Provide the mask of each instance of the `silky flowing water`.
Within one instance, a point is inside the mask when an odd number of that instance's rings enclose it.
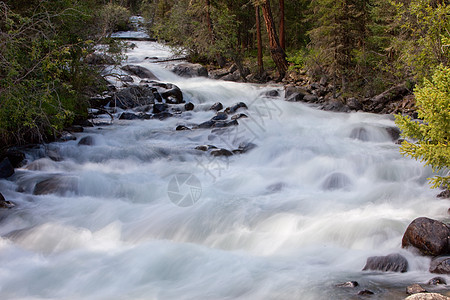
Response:
[[[437,191],[430,190],[426,180],[432,173],[420,163],[402,156],[385,128],[396,126],[391,117],[364,113],[336,113],[321,111],[304,104],[283,101],[285,91],[279,86],[262,86],[197,78],[181,78],[170,72],[165,65],[152,63],[147,57],[165,58],[172,55],[168,49],[154,42],[136,42],[137,47],[129,51],[127,63],[141,65],[151,70],[161,81],[174,83],[180,87],[186,100],[195,104],[195,109],[164,120],[113,120],[106,114],[102,120],[112,125],[100,125],[76,134],[78,140],[52,144],[27,152],[28,165],[18,170],[12,179],[0,181],[1,193],[17,204],[16,208],[1,212],[0,241],[0,299],[358,299],[357,292],[363,288],[375,292],[371,299],[403,299],[405,286],[417,282],[426,282],[434,276],[428,272],[429,259],[401,249],[401,238],[408,224],[417,216],[445,219],[449,203],[435,198]],[[225,107],[241,101],[248,105],[247,119],[239,119],[239,125],[221,133],[205,129],[175,131],[176,126],[198,124],[215,116],[209,107],[220,100]],[[400,253],[409,260],[408,273],[361,272],[368,256]],[[35,183],[56,176],[76,183],[76,188],[64,194],[32,195]],[[193,148],[207,144],[232,150],[251,142],[257,146],[249,152],[228,157],[215,157]],[[334,285],[354,279],[361,285],[355,289],[338,288]],[[94,146],[76,145],[83,136],[93,136]],[[55,161],[42,157],[44,150],[58,154],[63,160]],[[266,92],[278,90],[278,96],[267,96]]]

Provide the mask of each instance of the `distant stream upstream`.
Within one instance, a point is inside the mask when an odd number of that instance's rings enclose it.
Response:
[[[163,120],[118,120],[119,110],[111,124],[87,128],[83,133],[75,133],[77,140],[45,145],[47,152],[56,153],[60,159],[56,161],[41,156],[44,148],[27,152],[28,164],[17,170],[12,180],[0,180],[0,189],[7,199],[16,202],[16,208],[1,212],[0,241],[0,299],[306,299],[363,299],[357,292],[367,288],[375,293],[370,299],[404,299],[407,284],[426,282],[434,276],[428,272],[429,259],[401,249],[401,238],[408,224],[417,216],[445,219],[448,203],[435,198],[437,192],[429,189],[426,180],[432,173],[420,163],[401,156],[386,128],[395,126],[392,117],[365,113],[333,113],[318,110],[308,105],[283,101],[285,92],[281,86],[263,86],[198,78],[182,78],[169,71],[163,63],[153,63],[145,57],[169,58],[172,54],[166,47],[154,42],[136,41],[137,47],[129,51],[127,64],[140,65],[152,71],[161,81],[175,84],[182,90],[185,101],[195,104],[195,109]],[[202,129],[175,131],[176,126],[199,124],[212,118],[216,113],[208,109],[218,101],[226,107],[243,101],[249,108],[238,111],[249,116],[238,120],[239,125],[220,130]],[[400,253],[408,259],[408,273],[361,272],[368,256]],[[54,177],[66,179],[71,189],[64,193],[33,195],[36,183]],[[194,149],[202,144],[230,150],[254,144],[253,150],[228,156],[216,156]],[[354,289],[337,288],[337,284],[355,279],[361,285]],[[77,145],[84,136],[92,136],[92,145]],[[110,116],[102,115],[105,123],[111,122]]]

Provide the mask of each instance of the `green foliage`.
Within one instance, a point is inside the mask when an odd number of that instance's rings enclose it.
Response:
[[[419,118],[424,122],[413,121],[408,116],[396,116],[396,123],[401,128],[403,136],[415,140],[413,141],[403,141],[401,148],[401,152],[405,155],[424,161],[426,165],[432,166],[435,171],[441,171],[442,175],[438,175],[431,179],[434,188],[441,186],[446,188],[450,188],[450,149],[449,145],[450,139],[450,68],[441,66],[435,70],[432,80],[425,79],[422,87],[416,89],[415,92]]]
[[[305,66],[308,53],[306,49],[301,49],[303,50],[293,51],[292,53],[288,53],[287,58],[287,59],[290,64],[289,69],[292,70],[296,70],[303,69]]]
[[[128,29],[129,25],[130,12],[126,8],[119,5],[110,3],[102,8],[99,13],[99,16],[103,30],[103,36],[108,36],[112,33],[116,31],[124,31]]]

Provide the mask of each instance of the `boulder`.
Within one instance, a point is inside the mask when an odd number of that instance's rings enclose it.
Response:
[[[190,103],[187,103],[184,105],[185,111],[190,111],[194,110],[195,107],[193,103],[189,102]]]
[[[234,115],[231,117],[231,120],[237,120],[241,118],[248,118],[248,116],[246,114],[242,113]]]
[[[359,286],[358,282],[356,281],[350,281],[343,283],[335,285],[338,287],[347,288],[353,288]]]
[[[341,101],[337,100],[331,100],[323,105],[321,108],[322,109],[327,111],[342,112],[349,112],[350,110],[348,106],[343,104]]]
[[[128,112],[124,112],[120,115],[119,119],[122,120],[133,120],[140,119],[142,118],[138,115],[133,113]]]
[[[279,90],[269,90],[271,91],[266,91],[264,94],[264,96],[269,97],[279,97],[280,95],[278,91]]]
[[[176,131],[178,131],[191,130],[191,129],[184,125],[179,125],[176,127]]]
[[[121,76],[120,79],[121,81],[126,83],[130,83],[134,82],[134,79],[132,77],[128,75],[123,75],[125,76]]]
[[[358,295],[364,295],[369,296],[367,295],[372,295],[375,293],[369,290],[365,289],[363,290],[359,292],[358,291]]]
[[[203,151],[207,151],[213,149],[217,149],[217,147],[213,145],[201,145],[194,148],[197,150]]]
[[[401,132],[399,128],[395,127],[386,127],[385,129],[390,136],[393,142],[397,141],[400,137]]]
[[[69,176],[60,176],[56,175],[39,182],[35,185],[33,192],[34,195],[41,195],[52,194],[65,195],[68,193],[77,193],[78,189],[78,178]]]
[[[233,154],[232,152],[226,149],[215,149],[210,152],[210,154],[213,156],[224,156],[229,157],[227,156],[232,156]]]
[[[409,295],[420,293],[426,293],[427,291],[420,285],[416,283],[411,285],[406,288],[406,293]]]
[[[408,263],[406,259],[402,255],[398,254],[390,254],[386,256],[374,256],[368,258],[366,264],[363,269],[363,271],[372,270],[376,271],[391,272],[407,272],[408,267]]]
[[[156,114],[167,111],[168,107],[168,105],[164,103],[158,103],[153,105],[153,111],[151,111],[155,114]]]
[[[445,285],[447,284],[445,279],[441,277],[435,277],[431,279],[430,279],[427,284],[430,285]]]
[[[431,219],[423,217],[420,217],[411,222],[403,236],[402,243],[403,248],[413,247],[420,251],[424,255],[434,256],[447,255],[449,254],[449,240],[450,230],[449,226],[444,223]]]
[[[364,109],[362,104],[358,99],[354,98],[348,98],[346,102],[347,106],[352,110],[356,110],[356,111]]]
[[[235,72],[229,74],[222,77],[221,76],[221,80],[228,81],[236,82],[240,80],[241,79],[241,75],[239,71],[235,71]]]
[[[167,103],[174,104],[180,104],[185,102],[183,99],[183,95],[181,89],[177,86],[173,84],[169,83],[157,83],[153,85],[156,86],[158,91],[162,98],[166,100]]]
[[[445,190],[441,192],[436,196],[439,198],[450,198],[450,190],[446,189],[448,190]]]
[[[437,293],[419,293],[406,297],[405,300],[450,300],[450,297],[445,296]]]
[[[5,157],[0,163],[0,178],[7,178],[13,175],[14,173],[14,168],[10,161],[11,160],[7,157]]]
[[[134,75],[140,78],[145,78],[153,80],[159,80],[151,71],[141,66],[135,65],[125,65],[127,66],[123,66],[122,69],[123,70],[132,75]]]
[[[79,147],[81,145],[84,145],[89,146],[94,145],[94,138],[91,136],[86,136],[81,139],[80,140],[78,143]]]
[[[8,209],[12,208],[16,206],[13,202],[6,200],[2,194],[0,192],[0,208],[7,209]]]
[[[319,99],[317,95],[309,94],[307,94],[303,96],[302,100],[306,102],[317,102]]]
[[[445,256],[443,257],[439,257],[435,258],[431,261],[429,270],[431,273],[444,274],[450,274],[450,256]]]
[[[186,63],[182,63],[173,67],[172,72],[182,77],[208,77],[208,73],[207,69],[200,64]]]
[[[219,112],[210,120],[216,121],[220,121],[228,119],[228,115],[224,112]]]
[[[154,92],[156,92],[156,89],[152,89],[151,87],[147,86],[132,85],[119,91],[119,92],[115,93],[112,98],[111,105],[119,107],[123,109],[127,109],[151,104],[155,103],[155,97]]]
[[[153,118],[157,119],[162,120],[169,118],[173,116],[174,115],[166,111],[163,112],[161,112],[153,115]]]
[[[243,102],[239,102],[232,106],[225,109],[225,112],[228,114],[234,114],[237,110],[241,108],[246,109],[248,109],[247,105]]]
[[[16,149],[8,149],[5,154],[5,158],[6,156],[9,160],[14,169],[22,166],[25,159],[25,154],[22,152]]]
[[[58,142],[65,142],[75,140],[77,139],[74,135],[69,132],[63,132],[60,137],[59,136]]]
[[[213,104],[210,109],[211,110],[219,111],[223,109],[223,107],[222,103],[218,102],[217,102]]]

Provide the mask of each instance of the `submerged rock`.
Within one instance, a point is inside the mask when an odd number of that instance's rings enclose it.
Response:
[[[447,283],[445,279],[441,277],[435,277],[431,279],[430,279],[427,284],[430,285],[446,285]]]
[[[431,273],[444,274],[450,274],[450,256],[445,256],[443,257],[439,257],[435,258],[431,261],[429,270]]]
[[[449,241],[450,229],[448,225],[438,221],[424,217],[420,217],[411,222],[404,234],[402,241],[402,247],[405,248],[412,247],[420,251],[424,255],[434,256],[447,255],[449,254]]]
[[[392,272],[407,272],[408,267],[408,263],[406,259],[402,255],[398,254],[390,254],[386,256],[374,256],[368,258],[366,264],[363,269],[363,271],[371,270],[375,271]]]
[[[55,175],[55,176],[48,178],[37,183],[33,191],[33,195],[40,195],[53,194],[64,195],[68,193],[78,193],[78,178],[69,176],[61,176]]]
[[[369,290],[365,289],[366,290],[363,290],[359,292],[358,291],[358,295],[374,295],[374,292],[373,292]]]
[[[352,182],[348,176],[342,173],[338,172],[337,172],[328,176],[322,184],[322,186],[321,186],[323,190],[334,190],[346,188],[350,186]]]
[[[14,168],[10,161],[11,160],[7,157],[0,162],[0,178],[7,178],[13,175],[14,173]]]
[[[423,293],[427,292],[422,286],[416,283],[411,285],[406,288],[406,293],[410,295],[419,293]]]
[[[91,136],[86,136],[81,139],[80,140],[78,143],[79,147],[81,145],[84,145],[89,146],[94,145],[94,138]]]
[[[335,285],[338,287],[347,288],[353,288],[359,286],[359,283],[356,281],[350,281],[343,283]]]
[[[350,134],[350,138],[355,139],[362,141],[369,141],[369,135],[367,129],[366,129],[363,127],[357,127],[352,130]]]

